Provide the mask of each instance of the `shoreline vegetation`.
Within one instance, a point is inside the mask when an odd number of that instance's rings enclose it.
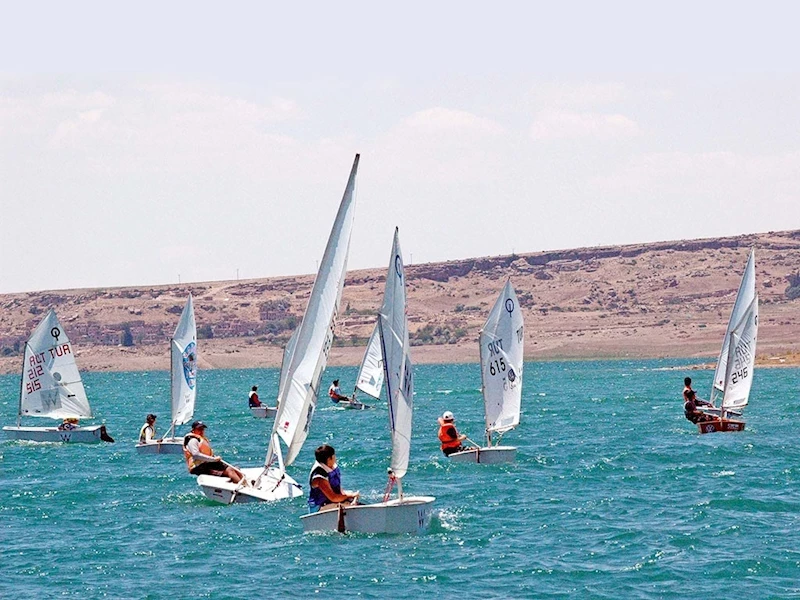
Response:
[[[687,361],[687,368],[713,368],[750,248],[755,248],[759,312],[758,367],[800,366],[800,230],[707,239],[574,249],[407,265],[409,326],[414,363],[478,363],[477,334],[506,279],[510,277],[525,315],[525,361],[674,358]],[[54,307],[73,344],[81,371],[122,371],[167,370],[169,363],[169,340],[189,292],[195,297],[200,369],[280,367],[283,347],[304,313],[313,282],[313,275],[243,280],[0,294],[0,374],[19,374],[25,341],[47,310]],[[329,366],[358,366],[375,322],[385,279],[385,268],[348,271]]]

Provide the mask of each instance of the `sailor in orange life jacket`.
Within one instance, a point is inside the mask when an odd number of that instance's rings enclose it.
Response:
[[[191,432],[184,437],[183,446],[189,472],[194,475],[201,475],[205,474],[228,477],[235,485],[243,480],[247,483],[244,474],[238,469],[222,461],[221,457],[214,454],[209,442],[204,433],[207,426],[201,421],[194,421]]]
[[[438,418],[439,427],[438,437],[441,442],[441,448],[446,457],[456,452],[462,451],[467,449],[462,445],[462,441],[468,437],[464,434],[459,434],[454,425],[454,417],[453,413],[449,411],[445,411],[442,416]]]

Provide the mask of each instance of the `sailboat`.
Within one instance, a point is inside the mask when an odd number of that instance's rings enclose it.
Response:
[[[406,293],[403,263],[399,243],[399,234],[396,229],[386,282],[384,298],[378,321],[379,335],[381,344],[387,392],[392,449],[387,488],[382,503],[355,505],[335,504],[329,509],[302,516],[304,531],[329,531],[371,533],[418,533],[428,528],[435,498],[430,496],[404,496],[402,489],[402,480],[406,474],[409,460],[413,410],[413,367],[411,361],[406,309]],[[390,500],[391,489],[397,484],[398,496]]]
[[[697,423],[700,433],[735,431],[742,431],[745,427],[745,421],[727,418],[729,414],[739,415],[748,402],[753,379],[758,325],[758,297],[755,286],[755,250],[751,250],[733,308],[716,366],[710,399],[713,408],[699,407],[706,412],[712,412],[715,408],[719,410],[719,419]]]
[[[449,458],[453,462],[506,463],[515,461],[516,447],[499,445],[502,435],[519,424],[520,418],[523,366],[524,325],[522,311],[509,278],[494,305],[479,337],[482,386],[485,414],[487,447],[474,448],[451,454]],[[493,445],[493,434],[499,435]]]
[[[22,427],[21,422],[22,416],[43,417],[54,419],[85,419],[92,418],[91,408],[75,360],[74,348],[52,308],[34,330],[25,345],[21,381],[17,425],[2,427],[8,437],[13,439],[46,442],[96,443],[102,441],[114,441],[108,435],[104,425],[79,426],[66,422],[60,426],[44,427]]]
[[[279,385],[277,412],[270,436],[264,466],[242,469],[246,477],[245,483],[233,484],[228,478],[209,475],[198,476],[198,483],[208,498],[227,504],[237,502],[270,501],[302,495],[301,487],[286,472],[286,467],[296,459],[306,439],[317,402],[321,377],[326,365],[333,339],[335,324],[346,274],[347,260],[355,210],[355,189],[359,158],[356,154],[347,184],[311,293],[303,320],[290,339],[285,350]],[[281,439],[287,446],[285,458],[281,449]]]
[[[379,399],[384,380],[383,359],[378,323],[375,325],[369,340],[360,367],[352,396],[350,402],[340,402],[338,406],[348,409],[366,409],[372,407],[357,399],[357,393],[360,391],[377,400]]]
[[[183,437],[175,437],[175,428],[190,421],[193,417],[196,397],[197,353],[196,325],[192,297],[190,293],[170,343],[171,361],[171,415],[170,428],[161,441],[148,443],[137,443],[136,448],[137,453],[155,454],[159,453],[178,454],[183,453]]]

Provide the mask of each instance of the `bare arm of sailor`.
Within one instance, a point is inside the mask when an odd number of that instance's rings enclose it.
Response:
[[[345,489],[343,494],[336,493],[332,488],[328,480],[323,477],[315,477],[311,482],[311,486],[320,489],[324,494],[328,500],[335,503],[339,503],[348,501],[357,500],[360,496],[359,492],[351,492]]]
[[[195,438],[191,438],[187,445],[187,449],[194,459],[198,462],[212,462],[221,460],[221,456],[213,456],[205,454],[200,451],[200,442]]]

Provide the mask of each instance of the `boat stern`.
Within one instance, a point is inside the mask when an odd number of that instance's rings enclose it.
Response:
[[[745,428],[745,422],[743,421],[726,419],[718,419],[717,420],[698,423],[698,431],[702,434],[717,432],[734,432],[743,431]]]

